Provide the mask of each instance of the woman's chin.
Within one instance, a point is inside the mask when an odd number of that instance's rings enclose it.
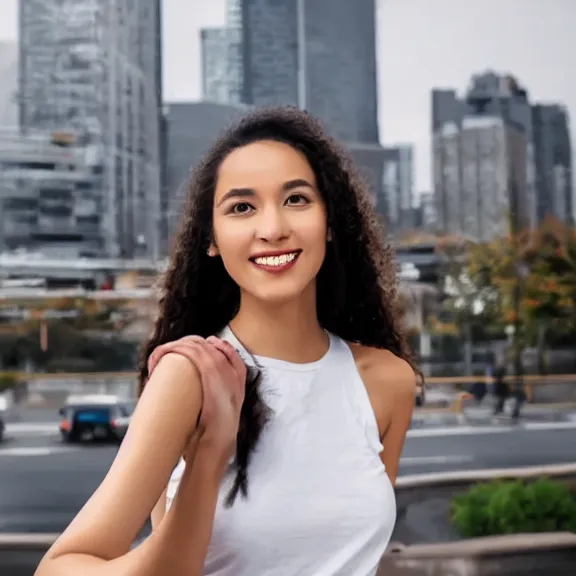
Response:
[[[307,286],[303,286],[290,282],[284,282],[280,283],[261,283],[257,286],[252,287],[248,290],[243,290],[246,296],[255,302],[260,302],[266,305],[281,305],[300,300],[307,290]]]

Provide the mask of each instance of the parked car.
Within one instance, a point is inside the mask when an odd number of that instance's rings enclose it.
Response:
[[[96,440],[121,442],[128,428],[132,411],[131,403],[112,395],[72,395],[67,398],[65,405],[59,411],[61,418],[59,429],[64,442],[71,443],[87,440]]]

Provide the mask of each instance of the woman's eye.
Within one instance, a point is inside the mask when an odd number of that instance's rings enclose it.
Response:
[[[287,198],[286,203],[288,205],[297,205],[308,204],[309,200],[302,195],[298,194],[294,194]]]
[[[237,204],[232,207],[231,212],[231,213],[238,214],[244,214],[249,213],[252,209],[252,207],[247,203],[243,202]]]

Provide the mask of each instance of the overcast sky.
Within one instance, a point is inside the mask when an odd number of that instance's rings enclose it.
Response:
[[[416,146],[416,190],[423,191],[430,190],[430,90],[434,87],[454,87],[461,91],[465,89],[472,73],[489,69],[514,74],[528,90],[533,101],[564,102],[574,117],[576,110],[576,0],[406,0],[378,0],[380,128],[384,144],[411,142]],[[164,0],[164,94],[166,101],[196,99],[200,96],[200,68],[198,32],[201,27],[223,25],[225,0]],[[0,0],[0,39],[17,39],[17,0]]]

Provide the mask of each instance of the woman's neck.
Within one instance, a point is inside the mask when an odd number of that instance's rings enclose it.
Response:
[[[329,346],[329,339],[317,321],[315,288],[310,296],[281,304],[277,303],[264,304],[260,301],[256,301],[246,295],[242,296],[239,312],[230,323],[230,328],[250,353],[260,356],[278,359],[295,363],[306,363],[318,360],[325,354]]]

